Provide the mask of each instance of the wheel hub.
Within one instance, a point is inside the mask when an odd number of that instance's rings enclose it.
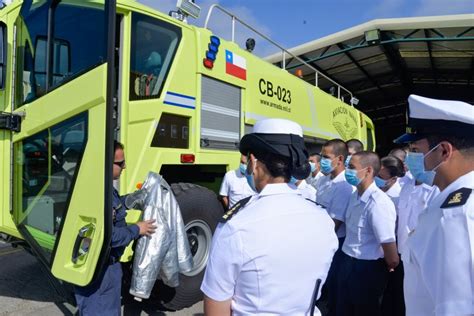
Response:
[[[187,276],[194,276],[200,273],[206,266],[209,255],[212,238],[212,230],[206,222],[202,220],[195,220],[186,224],[185,227],[190,248],[191,253],[193,257],[194,266],[192,270],[188,272],[183,274]]]

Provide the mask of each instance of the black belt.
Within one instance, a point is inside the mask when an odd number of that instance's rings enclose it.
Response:
[[[349,255],[344,252],[343,252],[345,256],[349,258],[351,261],[352,262],[357,262],[370,263],[381,262],[385,262],[384,259],[385,258],[371,259],[361,259],[353,257]]]

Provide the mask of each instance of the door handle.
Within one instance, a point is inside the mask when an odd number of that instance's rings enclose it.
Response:
[[[84,226],[80,229],[76,238],[74,245],[71,259],[74,264],[78,263],[79,259],[85,259],[85,258],[89,251],[92,240],[91,238],[95,229],[95,225],[91,223]]]

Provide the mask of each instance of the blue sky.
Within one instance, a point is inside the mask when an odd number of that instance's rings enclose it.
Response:
[[[474,13],[474,0],[320,0],[222,0],[218,1],[204,0],[195,0],[202,7],[201,18],[197,20],[189,19],[191,23],[202,27],[210,4],[217,3],[234,13],[285,47],[290,48],[369,21],[375,19],[455,14]],[[230,21],[223,16],[218,14],[211,25],[212,30],[223,38],[230,39]],[[166,13],[175,8],[176,0],[140,0],[138,1]],[[257,38],[257,54],[266,55],[276,50]],[[239,43],[244,43],[249,34],[240,28],[237,39]]]
[[[194,0],[202,8],[201,17],[197,20],[190,19],[191,24],[203,26],[208,9],[212,4],[219,4],[245,20],[245,21],[287,48],[293,47],[360,24],[375,19],[441,15],[474,13],[474,0]],[[230,39],[230,21],[221,15],[216,15],[210,27],[216,34],[226,39]],[[137,1],[166,13],[176,8],[176,0],[137,0]],[[257,38],[257,45],[256,54],[265,55],[277,50]],[[238,28],[237,41],[243,44],[250,33]],[[2,0],[8,4],[13,0]]]

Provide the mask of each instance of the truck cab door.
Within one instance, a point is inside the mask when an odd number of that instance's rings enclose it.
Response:
[[[108,69],[106,61],[107,53],[106,11],[103,4],[91,3],[81,6],[82,2],[36,1],[24,1],[15,23],[15,69],[13,114],[23,116],[20,132],[12,132],[13,152],[13,204],[12,217],[20,233],[41,261],[56,278],[81,286],[89,284],[97,272],[96,267],[102,266],[108,257],[112,212],[106,210],[110,200],[112,179],[107,179],[106,161],[111,163],[110,137],[107,139],[107,87]]]
[[[11,69],[11,61],[7,60],[11,58],[9,49],[8,40],[12,36],[7,34],[12,31],[8,26],[8,15],[5,10],[0,10],[0,211],[0,233],[18,237],[19,235],[11,219],[9,210],[11,209],[10,188],[10,132],[1,127],[11,123],[10,116],[11,109],[9,101],[9,91],[10,86],[8,83],[7,75]]]

